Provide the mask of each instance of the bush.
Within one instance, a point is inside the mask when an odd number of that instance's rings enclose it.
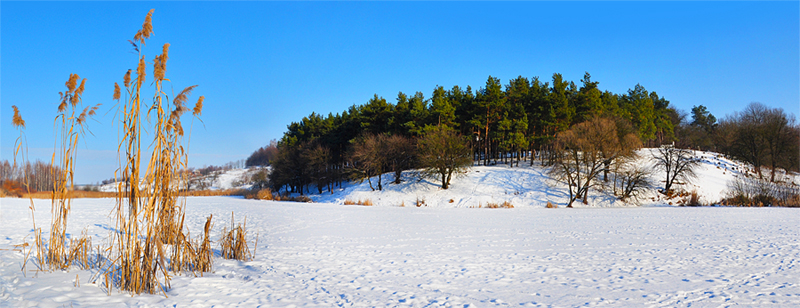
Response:
[[[487,208],[495,209],[500,208],[514,208],[514,207],[510,202],[506,201],[502,202],[504,203],[499,204],[493,203],[489,203],[487,204]]]
[[[546,205],[546,208],[558,208],[558,206],[548,201]]]
[[[767,206],[800,207],[800,187],[788,181],[784,182],[771,182],[765,179],[749,178],[740,178],[733,181],[728,184],[728,196],[719,202],[723,205],[756,207]]]
[[[701,206],[704,204],[701,204],[699,200],[699,196],[696,190],[695,190],[690,193],[688,201],[685,202],[685,205],[690,206]]]
[[[285,196],[278,198],[274,199],[277,201],[289,201],[296,202],[310,203],[314,202],[309,197],[302,195],[298,196]]]
[[[256,197],[259,200],[274,200],[274,197],[270,189],[268,188],[264,189],[262,189],[257,192]]]
[[[21,184],[15,181],[7,180],[9,181],[5,181],[2,183],[2,187],[0,190],[0,194],[4,195],[2,196],[20,197],[22,196],[24,192]]]

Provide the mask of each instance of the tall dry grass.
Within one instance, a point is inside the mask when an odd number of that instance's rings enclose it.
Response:
[[[70,74],[66,83],[67,91],[59,93],[61,102],[58,106],[58,113],[54,120],[54,128],[56,135],[53,154],[51,158],[51,165],[60,167],[53,170],[60,173],[53,176],[54,181],[53,190],[51,194],[51,227],[49,237],[45,243],[41,239],[41,231],[34,226],[38,259],[40,269],[49,270],[62,270],[73,264],[79,256],[87,256],[91,251],[90,239],[87,239],[85,233],[77,239],[71,239],[67,244],[66,233],[68,216],[71,208],[71,197],[69,192],[74,186],[73,179],[75,162],[77,157],[77,149],[80,138],[84,136],[87,129],[87,120],[95,115],[99,105],[86,107],[79,113],[82,103],[82,95],[85,89],[86,79],[82,79],[76,74]],[[32,205],[30,210],[34,210]],[[89,242],[89,246],[84,245]]]
[[[186,182],[186,173],[181,171],[187,168],[188,160],[183,141],[184,133],[181,118],[189,110],[196,117],[201,113],[203,96],[192,110],[185,106],[194,86],[189,86],[176,95],[167,93],[165,82],[171,82],[166,76],[170,44],[164,44],[161,51],[152,61],[154,95],[146,111],[142,109],[142,88],[146,80],[146,63],[143,51],[147,40],[153,32],[152,17],[154,10],[150,10],[131,43],[137,53],[138,64],[134,76],[129,69],[124,76],[125,100],[119,111],[123,123],[119,151],[126,153],[120,160],[120,175],[123,181],[118,185],[116,219],[117,229],[122,231],[114,234],[115,238],[112,249],[117,255],[112,258],[114,265],[111,279],[121,289],[135,294],[163,292],[168,288],[172,272],[193,271],[211,266],[197,266],[199,259],[209,265],[207,258],[198,254],[183,226],[185,200],[179,198],[180,184]],[[153,135],[151,156],[145,169],[141,169],[143,116],[154,126],[149,129]],[[118,83],[114,83],[114,99],[118,101],[123,97]]]
[[[232,211],[231,216],[231,222],[230,229],[223,228],[222,232],[222,236],[220,240],[220,249],[222,258],[244,261],[248,261],[252,259],[252,254],[247,241],[246,216],[243,224],[241,223],[235,227],[234,213]],[[257,246],[257,236],[256,238],[256,248]]]
[[[30,245],[26,242],[19,246],[25,257],[22,268],[23,273],[26,277],[28,260],[35,248],[37,258],[40,264],[45,252],[41,237],[41,230],[36,227],[35,218],[35,206],[32,198],[28,198],[30,202],[29,208],[31,212],[31,216],[33,224],[34,238],[34,245]],[[14,153],[14,165],[16,168],[17,160],[17,156],[20,156],[23,164],[27,161],[27,146],[26,137],[24,131],[26,125],[24,120],[21,116],[17,105],[12,105],[13,112],[12,122],[12,126],[19,131],[19,137],[15,140]],[[27,191],[30,191],[27,173],[23,173],[23,183]],[[0,192],[6,191],[8,182],[4,182]],[[21,195],[22,190],[18,192]]]

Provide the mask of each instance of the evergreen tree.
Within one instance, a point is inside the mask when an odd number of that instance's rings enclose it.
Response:
[[[457,128],[458,126],[455,120],[455,108],[451,102],[446,92],[442,86],[437,86],[434,90],[431,100],[430,114],[432,118],[430,122],[436,125],[446,125],[450,127]]]

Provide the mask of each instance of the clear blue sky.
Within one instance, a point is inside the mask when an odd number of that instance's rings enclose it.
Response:
[[[364,104],[375,93],[393,102],[399,90],[411,95],[418,90],[430,97],[435,85],[481,88],[490,74],[505,82],[519,75],[549,80],[556,71],[577,84],[587,70],[601,89],[623,94],[638,83],[668,99],[675,108],[687,110],[702,103],[719,119],[756,101],[800,115],[800,3],[792,2],[347,2],[4,2],[0,3],[0,159],[11,159],[17,132],[11,125],[12,105],[18,105],[28,126],[26,130],[31,159],[49,160],[54,144],[53,124],[59,97],[70,72],[87,79],[84,105],[102,103],[100,115],[88,126],[93,133],[79,149],[75,183],[89,183],[112,177],[116,166],[117,127],[110,114],[114,81],[122,83],[123,74],[138,62],[128,42],[140,27],[148,10],[154,8],[154,34],[143,51],[148,61],[160,53],[162,44],[171,43],[167,74],[177,92],[187,86],[198,84],[190,102],[205,95],[204,128],[195,124],[189,151],[190,166],[219,165],[244,158],[271,139],[280,139],[288,124],[314,112],[324,114],[341,112],[353,104]]]

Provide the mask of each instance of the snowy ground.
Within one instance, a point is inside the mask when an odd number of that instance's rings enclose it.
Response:
[[[664,207],[556,209],[531,207],[502,210],[379,206],[370,207],[243,200],[231,197],[200,197],[187,199],[187,227],[197,235],[207,214],[214,214],[214,239],[234,210],[238,219],[247,216],[250,234],[260,233],[255,260],[246,262],[216,260],[213,272],[201,277],[176,276],[167,295],[131,295],[106,290],[90,282],[93,272],[77,270],[51,273],[21,272],[24,257],[12,245],[30,242],[31,224],[28,200],[0,198],[0,307],[103,307],[318,306],[483,307],[487,306],[596,307],[705,307],[736,306],[781,307],[800,306],[800,225],[800,210],[781,208],[700,208]],[[103,244],[113,224],[108,216],[114,204],[112,199],[75,199],[67,231],[74,235],[86,228],[96,244]],[[41,226],[49,222],[49,200],[36,201],[36,222]]]

